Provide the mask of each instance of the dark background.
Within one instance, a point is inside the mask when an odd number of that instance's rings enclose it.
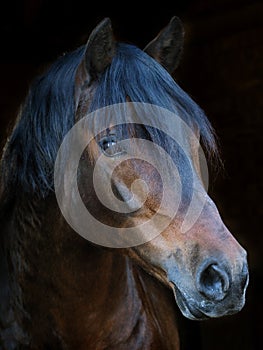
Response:
[[[261,222],[263,218],[262,183],[262,129],[263,125],[262,104],[263,20],[262,22],[263,8],[261,1],[224,0],[189,0],[157,3],[144,3],[145,9],[141,8],[142,3],[126,2],[114,7],[112,3],[107,4],[76,0],[72,1],[28,0],[7,2],[5,8],[1,8],[0,21],[0,45],[1,49],[0,64],[1,87],[0,100],[0,135],[2,144],[6,128],[14,118],[33,78],[65,51],[69,51],[84,43],[90,32],[98,22],[106,16],[112,19],[114,30],[118,39],[135,44],[142,48],[165,26],[173,15],[179,16],[184,22],[186,34],[185,50],[181,64],[175,75],[176,80],[195,100],[205,111],[216,130],[220,141],[221,154],[224,162],[224,168],[214,180],[210,178],[210,194],[218,206],[226,225],[239,241],[247,249],[250,268],[250,283],[247,294],[247,302],[243,310],[238,314],[219,319],[195,323],[200,328],[201,350],[248,350],[259,349],[262,343],[263,327],[263,310],[262,306],[263,288],[262,250],[263,242]],[[195,332],[192,337],[190,349],[196,349],[193,345],[199,339]],[[191,335],[191,321],[188,328]]]

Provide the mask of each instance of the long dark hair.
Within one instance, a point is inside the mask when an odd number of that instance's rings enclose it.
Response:
[[[74,90],[76,70],[84,54],[84,46],[76,50],[61,57],[52,65],[46,73],[36,79],[31,87],[20,114],[5,149],[1,164],[1,181],[3,189],[10,188],[29,193],[35,193],[41,197],[45,197],[48,192],[53,189],[53,171],[55,159],[60,145],[65,135],[75,123],[75,111]],[[183,120],[189,124],[195,123],[200,128],[201,138],[209,153],[216,153],[216,144],[213,129],[201,108],[178,85],[165,69],[147,54],[135,46],[121,43],[117,45],[116,54],[111,64],[100,77],[93,100],[91,103],[90,110],[126,101],[128,95],[131,102],[147,102],[165,108],[171,111],[177,110]]]

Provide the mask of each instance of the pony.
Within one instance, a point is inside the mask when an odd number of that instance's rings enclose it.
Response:
[[[191,320],[203,320],[232,314],[240,311],[245,303],[245,293],[248,283],[248,268],[246,252],[225,226],[214,202],[208,195],[202,176],[201,147],[210,158],[216,157],[217,150],[215,133],[204,112],[176,82],[173,75],[182,55],[184,32],[181,19],[175,16],[143,50],[134,45],[116,41],[109,18],[103,19],[91,33],[86,44],[60,57],[41,75],[34,80],[4,147],[1,163],[1,195],[0,345],[1,349],[159,349],[180,349],[179,313]],[[76,218],[84,209],[90,213],[81,223]],[[81,131],[73,137],[67,137],[78,125]],[[111,207],[113,200],[118,204]]]

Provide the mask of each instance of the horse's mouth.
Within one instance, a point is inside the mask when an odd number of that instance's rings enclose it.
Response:
[[[190,298],[186,298],[186,297],[177,287],[174,283],[172,283],[173,287],[172,287],[178,307],[184,316],[192,320],[204,320],[210,318],[205,313],[201,311],[194,300]]]
[[[178,306],[183,315],[188,318],[192,320],[202,320],[234,314],[238,312],[243,308],[245,300],[243,295],[243,298],[238,297],[238,302],[235,301],[230,303],[218,305],[209,301],[205,300],[196,301],[196,299],[192,298],[187,295],[182,291],[173,283],[171,283],[174,295]]]

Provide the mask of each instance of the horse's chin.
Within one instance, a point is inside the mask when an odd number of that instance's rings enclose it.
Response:
[[[209,318],[209,316],[208,316],[204,313],[197,307],[195,301],[194,303],[192,299],[187,299],[179,289],[173,284],[173,287],[172,287],[175,298],[178,306],[183,315],[187,318],[193,320],[204,320]]]

